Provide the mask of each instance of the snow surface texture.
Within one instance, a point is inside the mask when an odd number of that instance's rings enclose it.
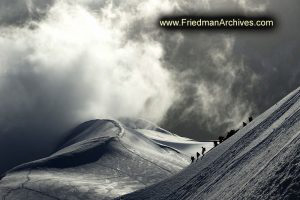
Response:
[[[194,149],[200,151],[202,146],[206,146],[207,149],[211,148],[212,143],[202,143],[178,136],[160,128],[153,124],[144,120],[133,120],[125,119],[120,122],[112,120],[95,120],[83,123],[72,131],[66,139],[61,143],[56,152],[48,157],[21,165],[11,170],[4,176],[0,182],[0,197],[5,200],[32,199],[36,200],[45,199],[61,199],[65,200],[74,199],[110,199],[144,188],[167,178],[177,173],[190,163],[190,151],[194,154],[188,146],[192,144]],[[167,140],[171,141],[166,145]]]
[[[222,143],[205,155],[201,161],[191,165],[177,174],[159,183],[133,193],[124,196],[120,198],[125,200],[134,199],[153,199],[157,200],[168,199],[195,199],[199,200],[254,199],[295,200],[300,199],[300,91],[300,87],[282,100],[262,114],[249,124],[229,139]]]

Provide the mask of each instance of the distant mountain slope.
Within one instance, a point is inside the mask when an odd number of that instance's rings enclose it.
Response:
[[[186,154],[170,146],[165,145],[153,140],[141,133],[148,130],[163,140],[167,140],[163,137],[172,138],[178,142],[184,144],[187,140],[162,129],[149,122],[142,120],[130,120],[126,119],[123,123],[112,120],[94,120],[83,123],[73,130],[61,143],[56,152],[50,156],[42,159],[20,165],[9,171],[6,175],[0,182],[0,197],[7,200],[12,199],[16,200],[23,199],[110,199],[140,189],[158,182],[177,173],[190,163],[189,158]],[[199,150],[204,143],[198,143]]]
[[[285,199],[293,200],[300,199],[300,91],[300,87],[282,100],[262,114],[249,124],[225,142],[213,149],[203,157],[201,161],[191,165],[179,173],[161,182],[146,188],[124,196],[120,199],[132,200],[145,199],[153,199],[157,200],[168,199],[180,200],[185,199],[210,200],[247,199],[274,199],[278,200]]]

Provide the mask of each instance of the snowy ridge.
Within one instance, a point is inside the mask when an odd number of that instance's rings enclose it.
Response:
[[[50,166],[52,161],[60,160],[73,155],[79,156],[83,153],[90,150],[90,151],[97,148],[105,148],[105,145],[109,145],[110,142],[119,137],[123,137],[124,132],[123,128],[117,121],[105,119],[103,120],[93,120],[87,130],[80,133],[68,140],[53,154],[48,157],[38,160],[19,165],[8,172],[23,170],[21,169],[41,167],[49,164]],[[63,163],[65,164],[65,160]]]
[[[176,138],[178,142],[185,143],[179,137],[145,121],[135,124],[136,120],[126,120],[132,124],[129,127],[118,121],[117,120],[93,120],[82,124],[73,130],[61,143],[55,152],[47,157],[20,165],[7,172],[6,176],[0,181],[0,196],[3,199],[99,199],[110,199],[149,186],[177,173],[189,164],[189,157],[180,151],[173,147],[157,143],[142,133],[147,128],[157,135],[158,133],[163,140],[167,135]],[[199,144],[198,149],[202,148]]]
[[[228,140],[210,151],[201,161],[186,168],[178,174],[167,179],[159,183],[131,194],[126,195],[121,199],[226,199],[300,199],[300,188],[299,184],[300,176],[300,139],[299,133],[300,127],[300,94],[299,88],[264,113]]]

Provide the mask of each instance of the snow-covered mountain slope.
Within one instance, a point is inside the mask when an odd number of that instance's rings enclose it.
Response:
[[[300,87],[282,100],[262,114],[249,124],[229,139],[207,153],[200,162],[196,162],[183,170],[179,173],[161,182],[146,188],[124,196],[119,199],[153,199],[157,200],[168,199],[195,199],[200,200],[255,199],[263,200],[268,199],[274,199],[278,200],[285,199],[293,200],[300,199]]]
[[[200,153],[201,149],[199,146],[204,147],[205,147],[207,151],[213,148],[214,147],[213,142],[201,142],[195,141],[191,139],[172,134],[168,135],[162,135],[161,133],[150,130],[142,129],[138,130],[153,141],[159,144],[169,146],[174,148],[187,155],[194,155],[196,151]]]
[[[0,195],[1,199],[11,199],[15,200],[32,199],[109,199],[135,191],[158,182],[177,173],[190,163],[189,156],[174,148],[177,143],[189,145],[190,141],[186,138],[182,138],[160,128],[149,122],[142,120],[133,120],[123,119],[123,123],[112,120],[95,120],[83,123],[72,131],[67,138],[65,138],[55,153],[46,158],[23,164],[11,170],[4,176],[0,182]],[[165,141],[172,138],[172,142],[170,146],[163,144],[159,139],[153,140],[151,136],[155,137]],[[201,149],[202,143],[198,143],[198,149]]]
[[[214,147],[213,141],[201,142],[196,141],[189,138],[179,136],[159,127],[156,125],[150,122],[143,119],[124,119],[123,118],[122,123],[126,124],[126,126],[130,127],[138,131],[146,136],[156,143],[160,145],[165,145],[171,147],[180,151],[180,152],[190,156],[195,155],[195,151],[200,153],[201,149],[201,147],[205,147],[207,152],[208,151]]]

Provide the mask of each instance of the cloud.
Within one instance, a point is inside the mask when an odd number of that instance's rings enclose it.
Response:
[[[171,107],[164,122],[166,126],[170,126],[172,130],[179,133],[181,132],[190,137],[198,137],[204,139],[210,139],[216,137],[230,128],[238,127],[240,123],[253,113],[254,104],[243,97],[245,83],[249,85],[249,88],[258,81],[258,77],[243,63],[243,59],[235,57],[233,50],[236,41],[233,36],[222,34],[197,36],[193,32],[182,36],[180,44],[175,48],[176,52],[170,50],[170,62],[177,72],[177,77],[179,80],[178,89],[181,93],[181,99]],[[235,89],[239,81],[243,81],[241,88]],[[173,123],[169,121],[177,117],[177,123]]]
[[[0,25],[21,25],[30,20],[38,20],[42,18],[47,12],[49,8],[53,5],[54,1],[55,0],[22,0],[24,1],[18,0],[1,0],[0,3]]]
[[[175,97],[175,91],[172,86],[171,74],[162,66],[163,50],[161,44],[146,35],[136,40],[127,38],[127,27],[135,17],[136,13],[126,12],[120,8],[113,9],[112,3],[107,3],[96,12],[92,11],[88,5],[75,2],[68,2],[58,1],[48,9],[42,20],[24,20],[22,24],[13,23],[9,25],[5,24],[1,25],[0,50],[1,76],[0,92],[1,100],[0,104],[1,150],[1,163],[6,163],[5,169],[22,161],[39,157],[52,151],[64,132],[84,121],[96,118],[142,117],[156,122],[161,121]],[[11,158],[6,158],[8,153]]]
[[[237,128],[251,115],[256,116],[275,103],[300,84],[300,80],[296,78],[299,74],[299,60],[295,54],[299,51],[299,40],[297,36],[300,30],[294,25],[298,23],[299,16],[296,11],[298,3],[293,0],[283,3],[279,1],[235,1],[225,0],[223,1],[201,1],[193,3],[182,4],[181,9],[186,13],[211,13],[215,14],[222,13],[238,13],[272,15],[277,19],[279,25],[276,30],[268,32],[195,32],[167,32],[165,37],[161,41],[165,50],[165,59],[169,67],[176,75],[178,82],[177,87],[181,95],[180,100],[173,104],[163,122],[163,126],[179,134],[198,139],[211,139],[224,134],[231,128]],[[283,10],[292,10],[288,14]],[[174,119],[177,119],[175,124]]]

